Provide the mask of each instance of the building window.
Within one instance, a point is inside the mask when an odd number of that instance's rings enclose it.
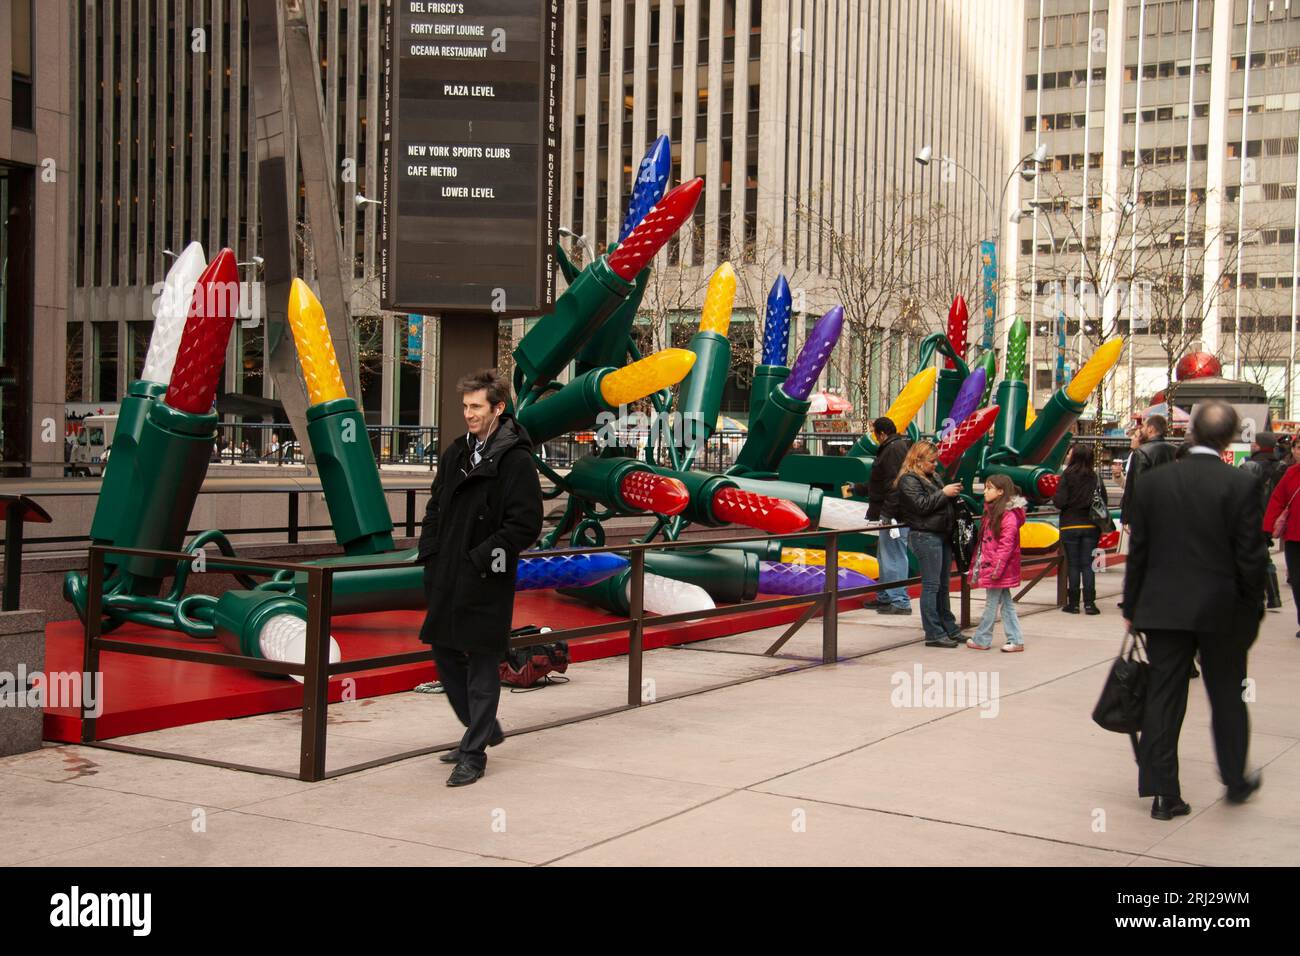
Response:
[[[95,322],[93,326],[94,344],[93,363],[94,387],[91,400],[98,402],[116,402],[118,398],[118,363],[119,359],[118,338],[118,325],[114,322]]]
[[[34,129],[32,25],[33,5],[32,0],[11,0],[11,22],[12,94],[12,127],[30,130]]]

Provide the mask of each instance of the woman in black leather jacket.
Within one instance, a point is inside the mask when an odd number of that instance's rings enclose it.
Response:
[[[950,608],[948,574],[952,561],[950,537],[955,521],[955,498],[962,486],[958,483],[942,484],[935,475],[938,459],[935,446],[931,442],[919,441],[908,451],[895,484],[898,492],[898,522],[909,526],[909,547],[918,559],[922,576],[921,615],[927,646],[949,648],[958,646],[961,631]]]
[[[1100,488],[1101,500],[1108,505],[1108,498],[1104,483],[1094,468],[1094,450],[1089,444],[1077,443],[1071,446],[1065,469],[1052,501],[1061,511],[1059,522],[1060,536],[1067,560],[1068,602],[1061,610],[1067,613],[1079,613],[1081,595],[1085,614],[1100,615],[1096,600],[1093,554],[1099,543],[1100,530],[1090,513],[1095,492]]]

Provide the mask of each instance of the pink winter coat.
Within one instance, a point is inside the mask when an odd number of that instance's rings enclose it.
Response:
[[[981,522],[978,586],[988,588],[1013,588],[1019,586],[1021,575],[1021,552],[1019,538],[1019,528],[1025,523],[1024,499],[1016,497],[1012,500],[1002,519],[1001,528],[998,533],[985,522]]]

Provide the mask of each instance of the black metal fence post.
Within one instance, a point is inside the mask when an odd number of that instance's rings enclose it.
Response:
[[[644,702],[642,693],[644,616],[644,551],[639,548],[632,551],[631,556],[630,579],[631,584],[629,597],[630,607],[628,683],[628,706],[639,706]]]
[[[332,570],[326,566],[308,571],[308,610],[302,716],[301,745],[299,779],[313,783],[324,779],[326,763],[326,747],[330,636],[330,595],[332,588]]]
[[[104,573],[104,562],[102,549],[92,545],[88,550],[87,607],[84,635],[83,658],[83,681],[89,674],[89,679],[97,681],[96,703],[102,701],[103,688],[97,678],[99,671],[99,649],[97,643],[101,633],[102,617],[102,596]],[[97,718],[87,704],[89,698],[83,685],[81,705],[81,739],[83,743],[95,741]]]
[[[832,531],[828,537],[825,558],[825,571],[827,584],[823,620],[822,663],[831,663],[838,659],[838,573],[839,569],[838,556],[838,532]]]

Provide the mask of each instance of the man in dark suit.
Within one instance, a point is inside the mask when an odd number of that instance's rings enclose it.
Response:
[[[1165,440],[1169,424],[1162,415],[1150,415],[1138,432],[1139,444],[1131,452],[1124,482],[1120,505],[1121,509],[1121,523],[1126,526],[1131,525],[1134,506],[1134,496],[1141,476],[1162,465],[1172,462],[1175,457],[1175,447]]]
[[[1254,478],[1224,463],[1221,455],[1238,433],[1237,414],[1228,403],[1214,401],[1201,404],[1192,422],[1192,446],[1183,460],[1145,475],[1135,500],[1124,588],[1125,622],[1146,635],[1151,668],[1138,753],[1140,795],[1153,797],[1152,818],[1166,820],[1191,812],[1180,793],[1177,746],[1186,708],[1192,659],[1199,649],[1205,687],[1210,699],[1215,750],[1229,803],[1243,803],[1260,785],[1259,773],[1245,774],[1249,727],[1243,692],[1248,648],[1258,635],[1267,553],[1261,534],[1262,514]]]

